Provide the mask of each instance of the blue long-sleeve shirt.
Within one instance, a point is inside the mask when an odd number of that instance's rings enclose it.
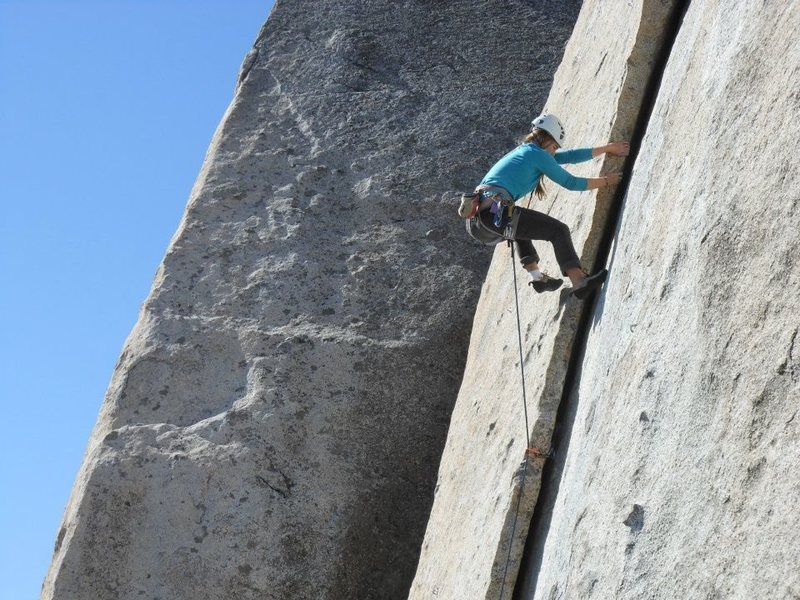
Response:
[[[534,143],[525,143],[517,147],[505,155],[493,166],[482,180],[480,185],[495,185],[506,189],[512,196],[515,201],[522,197],[533,189],[542,174],[566,189],[577,191],[587,190],[588,179],[574,176],[560,166],[560,164],[572,164],[592,160],[592,148],[581,148],[566,150],[559,150],[552,156]]]

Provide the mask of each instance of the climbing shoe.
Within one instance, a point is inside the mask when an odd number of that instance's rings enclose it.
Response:
[[[542,273],[542,279],[535,281],[530,281],[529,283],[537,293],[542,293],[546,291],[556,291],[563,283],[563,279],[551,277],[545,273]]]
[[[574,289],[572,293],[575,296],[579,299],[584,299],[603,284],[606,279],[608,272],[606,269],[602,269],[595,274],[586,276],[581,286]]]

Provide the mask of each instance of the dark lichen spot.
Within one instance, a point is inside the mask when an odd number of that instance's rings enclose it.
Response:
[[[644,510],[642,506],[634,503],[632,510],[623,523],[630,528],[632,533],[638,533],[642,530],[644,522]]]
[[[54,552],[56,552],[57,553],[60,549],[66,534],[66,528],[62,527],[59,532],[55,543],[55,547]]]

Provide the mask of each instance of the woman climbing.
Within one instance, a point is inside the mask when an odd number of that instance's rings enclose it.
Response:
[[[562,273],[570,278],[575,296],[582,300],[605,281],[607,271],[603,269],[592,275],[583,272],[567,225],[541,212],[515,206],[516,201],[531,192],[541,199],[546,192],[541,179],[546,176],[564,188],[575,191],[591,190],[618,184],[622,176],[619,172],[595,178],[575,177],[559,165],[583,162],[605,153],[617,156],[628,156],[630,145],[626,142],[613,142],[601,147],[561,150],[565,137],[564,128],[553,114],[544,113],[532,120],[532,130],[515,149],[506,154],[491,168],[473,194],[464,196],[459,212],[462,217],[469,218],[467,229],[473,237],[486,244],[495,244],[504,239],[513,240],[517,247],[522,265],[532,278],[530,283],[537,293],[558,290],[564,279],[551,277],[539,270],[539,256],[530,240],[545,240],[551,242]]]

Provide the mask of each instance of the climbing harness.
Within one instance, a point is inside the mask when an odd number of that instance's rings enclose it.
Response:
[[[510,225],[514,211],[514,203],[512,199],[501,198],[493,202],[491,210],[494,215],[493,223],[499,230],[505,230]]]
[[[519,353],[523,405],[525,421],[526,449],[520,488],[510,535],[508,541],[508,551],[501,584],[500,600],[503,599],[506,578],[509,566],[520,505],[524,490],[528,466],[528,457],[543,459],[550,458],[550,453],[543,452],[536,448],[531,447],[529,429],[523,353],[517,282],[514,245],[512,240],[508,240],[508,244],[511,250],[511,259],[513,278]]]
[[[481,200],[475,213],[466,222],[467,233],[474,239],[482,244],[492,246],[500,243],[503,239],[510,240],[514,239],[519,221],[521,212],[515,209],[515,204],[509,193],[503,189],[495,186],[479,186],[475,191],[480,194]],[[481,217],[481,213],[487,209],[491,211],[493,228],[486,224]]]
[[[466,229],[468,234],[475,240],[484,245],[493,246],[503,241],[504,238],[499,234],[484,224],[481,219],[480,214],[476,214],[474,217],[466,221]]]

